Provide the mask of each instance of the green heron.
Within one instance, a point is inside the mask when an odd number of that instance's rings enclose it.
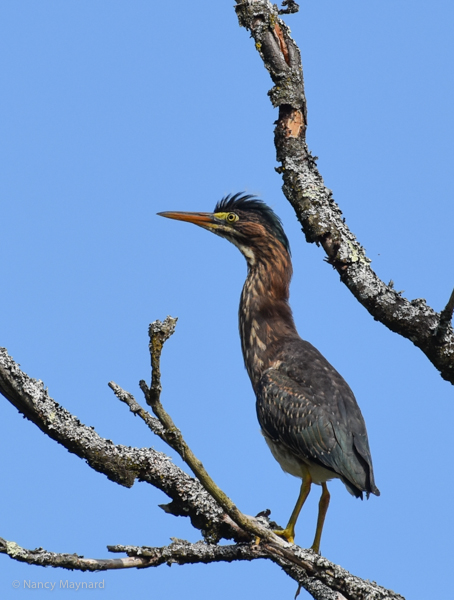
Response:
[[[296,521],[313,483],[322,486],[316,531],[312,549],[319,554],[322,530],[330,498],[326,482],[339,477],[351,494],[362,499],[363,493],[379,495],[374,479],[372,463],[365,423],[353,393],[347,383],[317,349],[298,335],[289,304],[289,288],[292,272],[289,243],[279,218],[266,204],[252,196],[237,194],[222,199],[211,213],[163,212],[158,215],[196,224],[230,241],[243,253],[248,265],[248,275],[242,291],[239,310],[239,327],[244,360],[256,397],[256,407],[259,424],[271,452],[284,471],[302,479],[301,488],[297,502],[285,529],[276,532],[290,542],[294,541]]]

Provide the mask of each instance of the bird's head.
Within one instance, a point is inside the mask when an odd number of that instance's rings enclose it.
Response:
[[[252,196],[241,194],[227,196],[217,203],[213,213],[187,212],[162,212],[157,214],[164,217],[193,223],[210,231],[228,240],[238,247],[245,257],[250,265],[252,265],[278,243],[284,248],[286,252],[290,253],[289,243],[279,218],[270,207],[260,200]]]

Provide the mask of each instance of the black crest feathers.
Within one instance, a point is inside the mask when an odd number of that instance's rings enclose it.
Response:
[[[215,206],[214,213],[221,212],[232,212],[239,211],[264,224],[284,246],[290,255],[290,247],[288,239],[284,231],[281,220],[271,208],[261,200],[254,196],[242,193],[238,193],[233,195],[228,195],[221,199]]]

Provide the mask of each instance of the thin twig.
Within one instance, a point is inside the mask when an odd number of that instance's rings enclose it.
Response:
[[[149,345],[152,368],[151,385],[149,389],[145,381],[141,380],[139,384],[145,396],[146,401],[150,406],[164,428],[163,438],[182,458],[199,480],[202,485],[236,524],[252,535],[280,544],[287,545],[285,541],[274,534],[271,530],[266,528],[256,520],[243,514],[232,501],[217,485],[209,475],[202,463],[194,454],[183,438],[181,431],[177,428],[169,414],[165,411],[160,401],[161,387],[160,359],[164,343],[175,332],[176,319],[168,317],[162,322],[158,320],[152,323],[149,328],[150,341]]]
[[[126,391],[113,381],[112,381],[107,384],[113,391],[117,398],[129,406],[131,412],[140,417],[147,425],[152,432],[164,440],[165,438],[165,431],[158,419],[154,417],[138,403],[132,394]]]

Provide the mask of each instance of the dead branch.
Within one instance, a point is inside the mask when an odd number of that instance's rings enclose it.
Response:
[[[163,428],[162,439],[178,453],[184,461],[191,469],[206,490],[241,529],[266,540],[271,540],[278,544],[282,543],[282,539],[275,535],[269,528],[265,528],[257,521],[241,513],[232,501],[216,484],[206,471],[202,463],[193,453],[183,438],[181,432],[175,425],[169,414],[165,411],[160,401],[161,385],[160,360],[163,344],[174,333],[176,320],[168,316],[163,322],[158,320],[152,323],[149,328],[149,335],[150,341],[149,346],[152,368],[150,389],[142,379],[139,384],[145,396],[146,401],[151,407]]]
[[[370,598],[381,600],[404,600],[400,596],[375,584],[358,578],[313,552],[287,543],[272,532],[266,517],[251,518],[243,514],[212,480],[194,455],[160,402],[161,381],[160,376],[160,360],[163,344],[173,332],[176,320],[169,317],[163,322],[155,321],[149,328],[152,369],[152,383],[149,389],[143,381],[141,386],[158,419],[142,408],[132,395],[111,382],[110,386],[121,401],[127,404],[133,413],[140,416],[150,429],[180,453],[200,479],[200,483],[176,467],[166,455],[150,449],[127,448],[102,438],[91,428],[81,424],[77,419],[48,396],[42,382],[33,380],[21,371],[4,349],[0,350],[0,392],[45,433],[88,462],[91,467],[105,474],[113,481],[130,488],[136,479],[144,480],[164,491],[172,498],[172,503],[163,507],[168,513],[190,516],[194,526],[202,530],[206,539],[195,544],[178,540],[163,548],[127,546],[108,546],[111,552],[125,552],[129,557],[118,559],[92,559],[73,554],[59,554],[42,549],[28,550],[13,542],[0,538],[0,553],[8,554],[12,559],[31,564],[86,571],[155,567],[164,564],[212,563],[222,561],[267,559],[277,564],[316,600],[359,600]],[[235,540],[236,544],[221,547],[209,541],[218,541],[221,537]]]
[[[343,598],[350,600],[404,600],[402,596],[372,583],[353,576],[342,568],[315,554],[310,550],[304,550],[296,546],[285,548],[268,543],[254,544],[238,544],[221,546],[200,541],[193,544],[184,540],[174,539],[170,545],[162,547],[142,547],[123,545],[107,546],[110,552],[127,554],[127,558],[111,559],[101,559],[87,558],[74,554],[56,553],[40,548],[33,550],[26,549],[13,542],[0,538],[0,553],[6,554],[14,560],[38,566],[68,569],[74,571],[88,571],[93,572],[137,568],[151,568],[163,565],[208,564],[218,562],[249,561],[260,559],[269,559],[280,566],[300,587],[304,587],[316,600],[339,600]]]
[[[283,191],[295,210],[308,242],[323,246],[328,261],[338,272],[341,280],[373,317],[391,330],[410,340],[423,351],[445,380],[454,383],[454,333],[451,323],[440,313],[435,312],[423,299],[408,300],[380,279],[371,268],[366,252],[346,224],[338,205],[334,201],[331,190],[326,187],[306,143],[307,111],[300,50],[290,35],[290,30],[280,18],[277,6],[266,0],[238,1],[235,8],[241,26],[250,31],[265,67],[269,72],[274,85],[269,94],[273,105],[279,109],[279,116],[275,130],[275,143],[278,161],[282,165],[277,169],[283,178]]]
[[[94,428],[82,424],[77,418],[51,398],[42,381],[33,379],[23,372],[4,348],[0,348],[0,393],[8,400],[28,419],[40,428],[44,433],[87,462],[90,467],[106,476],[112,481],[126,487],[131,487],[136,480],[146,482],[161,490],[171,498],[172,502],[161,507],[167,512],[176,516],[189,516],[194,527],[202,530],[203,535],[208,539],[218,540],[222,537],[239,541],[244,539],[244,534],[223,512],[199,482],[177,467],[167,455],[150,448],[132,448],[116,444],[98,435]]]

